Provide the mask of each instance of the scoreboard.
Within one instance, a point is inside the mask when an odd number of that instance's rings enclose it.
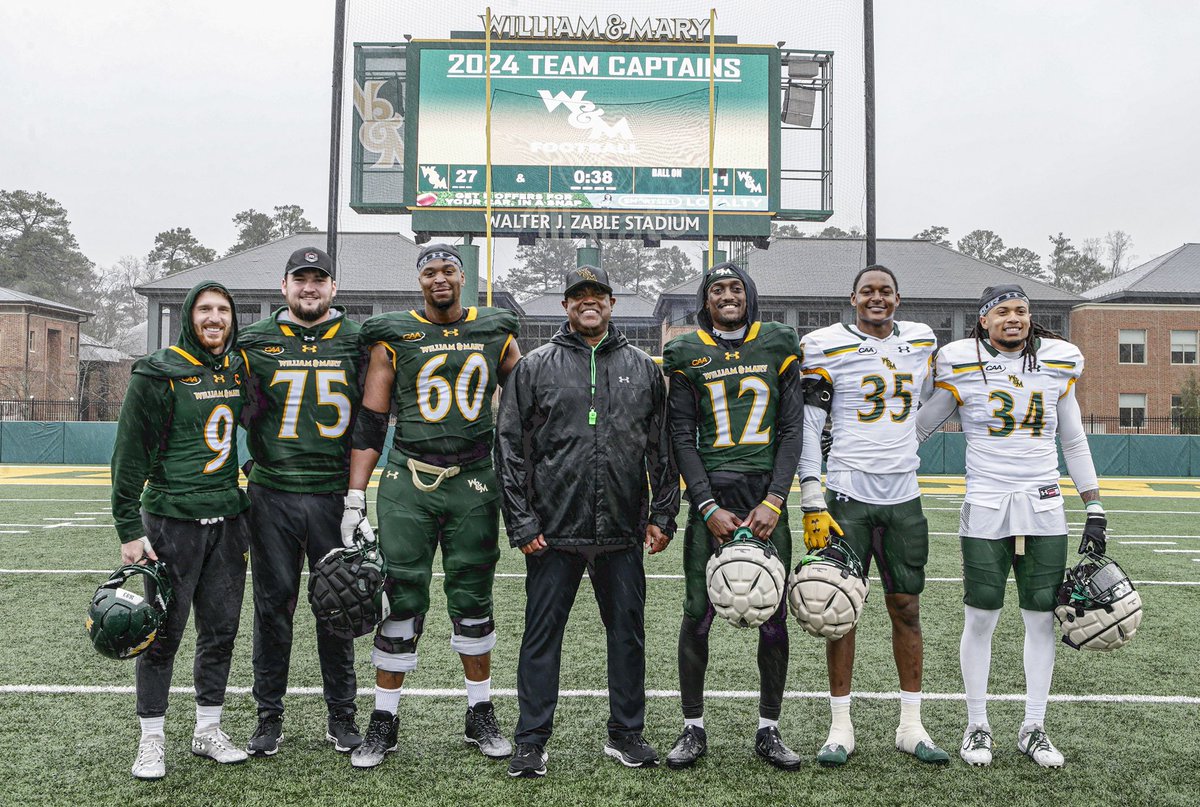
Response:
[[[595,232],[594,223],[605,223],[604,229],[655,231],[669,238],[706,237],[709,200],[710,120],[713,134],[713,208],[719,216],[718,236],[767,234],[779,195],[779,51],[776,47],[722,44],[712,60],[706,45],[671,43],[529,42],[493,41],[490,57],[490,143],[493,226],[500,230],[555,230],[562,234]],[[412,41],[407,48],[407,113],[404,128],[404,205],[414,214],[414,230],[472,231],[484,221],[480,213],[487,208],[488,100],[483,40]],[[710,111],[710,72],[714,89]]]

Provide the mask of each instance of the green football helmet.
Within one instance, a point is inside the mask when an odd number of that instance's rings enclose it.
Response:
[[[115,659],[127,659],[136,657],[150,648],[167,618],[173,599],[173,591],[165,563],[155,560],[142,565],[134,564],[122,566],[113,572],[109,579],[98,587],[91,600],[86,621],[86,629],[95,649],[103,655]],[[145,596],[125,588],[125,584],[135,576],[145,577]]]

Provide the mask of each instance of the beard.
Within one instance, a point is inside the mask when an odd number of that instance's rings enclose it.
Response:
[[[319,320],[327,314],[331,306],[331,301],[319,300],[305,300],[294,303],[289,302],[288,309],[290,314],[293,319],[299,322],[314,322]],[[301,306],[305,303],[315,304],[315,307],[310,307],[307,311]]]
[[[994,344],[1009,352],[1020,349],[1027,340],[1023,337],[1012,339],[1008,339],[1001,337],[993,340]]]

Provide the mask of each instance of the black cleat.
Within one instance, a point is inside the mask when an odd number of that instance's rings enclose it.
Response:
[[[376,710],[372,713],[367,732],[362,742],[351,754],[351,764],[357,768],[373,768],[382,763],[386,754],[397,750],[398,718],[393,714],[380,710]]]
[[[640,733],[636,733],[616,738],[610,736],[603,749],[605,754],[618,760],[627,767],[655,767],[658,763],[658,752],[644,738]]]
[[[545,776],[547,768],[548,755],[543,746],[531,743],[519,743],[515,753],[510,761],[507,772],[510,777],[517,778],[539,778]]]
[[[489,701],[485,701],[468,708],[465,719],[464,742],[477,746],[482,754],[491,759],[505,759],[513,754],[512,744],[503,736],[497,721],[493,704]]]
[[[351,752],[363,743],[363,739],[353,713],[344,713],[335,715],[331,714],[328,718],[326,739],[334,744],[336,752],[344,753]]]
[[[707,741],[705,728],[698,726],[686,726],[666,758],[666,763],[669,768],[678,770],[689,767],[696,763],[700,757],[704,756],[707,750]]]
[[[283,739],[283,717],[279,714],[268,714],[259,718],[257,727],[248,742],[246,751],[251,755],[257,757],[268,757],[276,754]]]
[[[798,770],[801,765],[801,758],[784,744],[777,728],[772,726],[759,729],[756,734],[755,751],[757,755],[779,769],[790,771]]]

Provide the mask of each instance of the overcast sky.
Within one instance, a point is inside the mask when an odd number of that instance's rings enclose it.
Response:
[[[1010,245],[1048,253],[1047,235],[1062,231],[1077,242],[1121,228],[1133,237],[1133,254],[1143,261],[1200,237],[1200,207],[1193,189],[1200,174],[1200,102],[1196,94],[1200,9],[1195,0],[1065,0],[1051,3],[1031,0],[875,0],[878,98],[879,237],[909,237],[933,223],[948,226],[954,239],[975,228],[992,228]],[[333,0],[208,0],[201,4],[124,0],[5,0],[0,6],[0,189],[43,191],[65,205],[84,254],[103,267],[126,255],[146,255],[158,231],[188,226],[203,243],[222,252],[236,239],[231,217],[240,210],[298,203],[322,230],[326,222]],[[719,2],[717,30],[749,43],[787,40],[788,46],[836,50],[835,216],[830,223],[846,228],[864,225],[861,102],[861,2],[843,0]],[[446,0],[435,5],[389,0],[350,0],[351,38],[376,41],[445,36],[450,29],[480,28],[474,17],[485,5]],[[606,1],[571,3],[571,13],[706,17],[711,3]],[[344,207],[342,230],[403,230],[405,217],[361,217]],[[564,13],[563,3],[496,1],[493,13]]]

